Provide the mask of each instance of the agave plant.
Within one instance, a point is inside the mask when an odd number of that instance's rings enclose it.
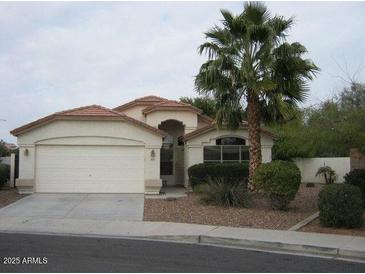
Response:
[[[247,190],[247,181],[243,181],[238,179],[229,179],[226,177],[208,177],[208,183],[201,188],[201,193],[200,202],[207,204],[212,204],[227,207],[245,207],[248,205],[249,197]]]
[[[327,166],[324,166],[319,168],[316,174],[316,177],[323,176],[325,180],[326,184],[331,184],[335,182],[337,178],[337,174],[335,172],[331,167]]]

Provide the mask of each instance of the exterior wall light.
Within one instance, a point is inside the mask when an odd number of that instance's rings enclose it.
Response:
[[[29,150],[26,148],[24,151],[24,155],[27,156],[29,155]]]
[[[155,160],[155,152],[153,149],[150,154],[152,162],[153,161]]]

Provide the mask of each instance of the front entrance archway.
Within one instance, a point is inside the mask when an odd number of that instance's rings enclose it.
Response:
[[[164,140],[161,150],[160,161],[160,173],[163,184],[163,186],[167,186],[184,185],[184,148],[183,143],[179,143],[179,137],[184,135],[184,131],[185,127],[183,123],[179,121],[175,120],[165,120],[157,127],[169,134]]]

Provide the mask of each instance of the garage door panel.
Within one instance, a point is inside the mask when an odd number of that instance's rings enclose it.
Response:
[[[84,193],[144,193],[144,147],[112,146],[38,146],[36,159],[36,192],[61,192]]]

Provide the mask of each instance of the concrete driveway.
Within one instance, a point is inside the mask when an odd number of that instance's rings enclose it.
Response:
[[[0,219],[4,219],[13,217],[22,218],[27,220],[40,218],[45,219],[83,220],[106,221],[143,221],[144,198],[144,194],[40,194],[36,193],[22,199],[6,207],[0,209]]]

